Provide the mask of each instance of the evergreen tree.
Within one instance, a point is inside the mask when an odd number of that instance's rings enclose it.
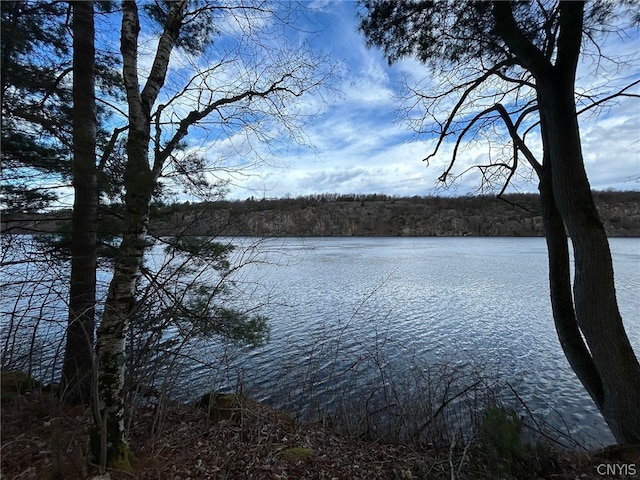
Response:
[[[62,377],[62,389],[66,400],[89,404],[93,374],[93,352],[95,321],[96,289],[98,201],[99,197],[96,164],[96,134],[97,126],[95,92],[95,47],[94,6],[92,1],[72,2],[73,62],[72,157],[72,169],[74,197],[71,231],[71,266],[69,292],[69,314]]]
[[[2,181],[0,192],[4,212],[29,212],[40,211],[49,206],[59,197],[59,188],[70,181],[71,171],[69,155],[71,144],[70,118],[71,92],[70,84],[71,62],[66,22],[68,5],[60,2],[31,2],[22,0],[1,2],[2,28],[1,42],[2,68],[1,106],[2,110],[1,129]]]

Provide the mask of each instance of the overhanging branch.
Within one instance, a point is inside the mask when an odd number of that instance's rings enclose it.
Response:
[[[471,83],[469,87],[465,89],[462,95],[448,116],[445,124],[440,134],[434,151],[422,160],[428,163],[430,159],[436,156],[445,138],[448,134],[450,128],[456,116],[471,93],[485,82],[489,78],[501,70],[501,68],[514,65],[513,60],[507,59],[497,64],[492,68],[488,70],[477,79]]]
[[[156,175],[159,175],[165,161],[172,153],[182,139],[187,135],[189,127],[194,125],[215,111],[225,106],[239,102],[246,99],[250,100],[254,98],[266,98],[273,94],[282,93],[286,93],[296,97],[302,95],[303,90],[295,90],[284,83],[295,76],[289,71],[281,76],[278,80],[272,82],[270,86],[262,90],[250,89],[232,96],[221,98],[213,102],[201,110],[193,110],[184,118],[179,122],[177,130],[173,136],[162,149],[157,146],[153,170]]]
[[[542,172],[542,166],[525,143],[518,133],[516,125],[521,123],[523,117],[530,113],[533,107],[526,109],[514,124],[506,108],[502,104],[498,103],[486,109],[479,113],[470,120],[458,136],[454,149],[450,163],[444,173],[439,177],[439,181],[444,182],[449,175],[457,159],[458,151],[464,137],[479,120],[493,112],[497,112],[507,128],[509,135],[513,142],[514,149],[513,154],[513,164],[509,165],[503,162],[499,164],[492,164],[484,167],[500,167],[507,168],[510,172],[502,188],[500,194],[504,193],[505,190],[516,170],[518,165],[518,152],[522,152],[526,159],[539,177]]]

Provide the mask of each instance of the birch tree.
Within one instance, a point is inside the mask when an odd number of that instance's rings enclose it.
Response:
[[[483,181],[502,181],[504,190],[521,166],[521,159],[528,163],[538,180],[549,259],[549,278],[553,316],[560,343],[571,366],[607,422],[617,442],[640,443],[640,366],[627,336],[617,304],[612,261],[606,234],[594,202],[585,168],[578,119],[579,114],[597,108],[607,101],[633,95],[632,87],[640,82],[632,79],[625,85],[580,95],[576,87],[576,75],[583,54],[592,46],[597,68],[602,68],[609,60],[600,49],[605,33],[614,31],[624,36],[624,20],[638,21],[637,7],[633,3],[548,1],[526,2],[441,2],[421,1],[401,2],[373,0],[365,2],[361,27],[370,44],[382,47],[390,62],[410,55],[429,65],[436,76],[445,79],[430,92],[415,86],[409,100],[420,113],[414,120],[419,131],[434,133],[438,143],[426,160],[435,156],[448,138],[455,138],[451,161],[440,178],[443,183],[451,180],[463,138],[483,136],[491,142],[506,140],[510,146],[484,165],[478,165]],[[573,247],[575,266],[572,286],[567,232]],[[541,154],[527,140],[539,132],[542,145]],[[613,68],[634,58],[619,59]]]
[[[285,49],[281,39],[261,39],[262,26],[274,23],[286,24],[276,7],[265,2],[230,4],[180,1],[152,3],[147,10],[160,24],[159,38],[145,79],[140,63],[141,10],[134,1],[123,1],[120,44],[128,119],[124,176],[124,229],[97,337],[97,379],[91,452],[101,464],[128,468],[130,455],[123,429],[124,397],[125,333],[135,310],[135,289],[146,247],[150,205],[164,171],[180,168],[180,150],[191,128],[202,126],[217,130],[217,137],[258,133],[258,138],[272,138],[270,132],[260,130],[267,125],[295,135],[298,130],[297,111],[290,105],[297,97],[319,90],[330,75],[321,71],[322,61],[303,48]],[[193,58],[189,66],[197,71],[185,79],[183,70],[171,76],[172,60],[175,56],[206,52],[215,32],[221,47],[233,36],[236,40],[235,48],[197,60]]]

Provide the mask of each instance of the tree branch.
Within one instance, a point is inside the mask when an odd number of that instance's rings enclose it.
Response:
[[[445,182],[453,167],[457,158],[459,148],[464,137],[469,130],[482,118],[494,111],[498,113],[505,124],[507,128],[514,145],[513,164],[509,165],[505,163],[485,165],[484,168],[497,167],[507,168],[510,172],[501,190],[500,195],[504,192],[511,179],[515,173],[518,163],[518,151],[522,152],[527,160],[538,176],[542,175],[542,166],[519,135],[517,129],[505,107],[502,104],[498,103],[484,110],[476,115],[467,124],[458,136],[449,166],[439,178],[439,181]],[[527,108],[515,123],[521,123],[522,118],[532,110]]]
[[[158,150],[155,157],[153,170],[155,174],[159,175],[164,163],[174,150],[178,144],[187,134],[190,127],[220,108],[246,99],[250,100],[254,98],[266,98],[270,95],[280,92],[285,92],[294,96],[298,96],[302,95],[303,91],[295,91],[290,87],[283,85],[287,79],[293,78],[292,72],[287,72],[265,89],[261,90],[250,89],[232,96],[219,99],[213,102],[201,110],[193,110],[183,119],[178,123],[178,129],[162,150]]]
[[[138,69],[137,61],[138,55],[138,36],[140,28],[137,6],[135,1],[122,1],[123,10],[121,36],[121,50],[123,61],[123,78],[129,111],[129,115],[130,125],[139,125],[141,119],[146,118],[142,109],[142,104],[139,86]]]
[[[128,125],[120,128],[115,128],[110,139],[102,153],[97,169],[99,173],[103,172],[105,166],[108,159],[112,153],[115,147],[115,145],[120,134],[128,129]]]
[[[516,56],[521,65],[532,73],[536,78],[543,75],[551,68],[551,64],[534,44],[527,39],[518,26],[514,18],[510,2],[502,1],[494,1],[492,4],[496,31],[504,41],[512,54]]]
[[[461,107],[472,92],[493,75],[500,71],[502,67],[510,66],[514,64],[512,59],[507,59],[497,64],[492,68],[488,69],[487,71],[474,81],[465,90],[447,118],[447,120],[440,134],[435,148],[432,153],[422,160],[428,163],[430,159],[437,155],[442,143],[447,135],[453,121]]]
[[[159,41],[152,67],[146,83],[141,95],[141,100],[147,112],[149,113],[165,80],[171,53],[176,43],[184,17],[187,0],[180,0],[171,3],[171,7],[167,16],[164,29]]]
[[[582,39],[582,35],[584,11],[584,1],[571,1],[569,2],[559,2],[559,31],[557,45],[556,68],[565,73],[570,73],[574,78],[577,67]]]

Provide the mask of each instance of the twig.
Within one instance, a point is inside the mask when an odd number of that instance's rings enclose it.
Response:
[[[468,450],[471,445],[473,438],[473,434],[472,436],[469,440],[465,446],[463,450],[462,456],[459,463],[457,471],[458,476],[460,476],[461,471],[465,461],[468,457]]]
[[[453,460],[453,452],[456,445],[455,438],[453,438],[451,443],[449,451],[449,462],[451,474],[451,480],[456,480],[456,478]]]

